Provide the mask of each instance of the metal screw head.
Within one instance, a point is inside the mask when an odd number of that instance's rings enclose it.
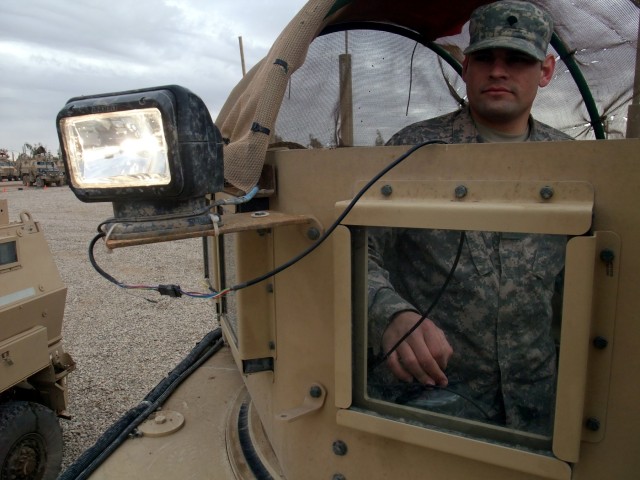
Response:
[[[615,253],[612,250],[608,249],[603,249],[600,253],[600,260],[606,263],[612,263],[615,257]]]
[[[322,391],[320,387],[318,385],[314,385],[310,388],[309,393],[312,398],[318,398],[322,395]]]
[[[386,197],[390,196],[392,194],[393,190],[392,186],[387,184],[381,187],[381,194]]]
[[[318,240],[320,236],[320,233],[318,229],[314,227],[310,227],[307,231],[307,237],[311,240]]]
[[[346,455],[348,450],[346,443],[340,440],[337,440],[333,442],[332,448],[335,455],[342,456]]]
[[[606,348],[608,345],[608,340],[604,337],[600,336],[596,336],[593,340],[593,346],[598,349],[602,350]]]
[[[591,417],[586,420],[585,424],[586,428],[592,431],[598,431],[600,428],[600,422],[597,418]]]
[[[455,197],[459,199],[464,198],[468,194],[468,190],[466,186],[462,185],[458,185],[455,189]]]
[[[552,187],[548,186],[545,186],[541,188],[540,193],[541,198],[548,200],[552,198],[554,194],[554,191]]]

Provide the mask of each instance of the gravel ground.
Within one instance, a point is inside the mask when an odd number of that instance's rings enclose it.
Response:
[[[77,368],[68,378],[71,420],[61,420],[65,444],[63,469],[68,466],[126,411],[138,404],[149,391],[166,376],[206,333],[216,326],[213,304],[207,300],[184,297],[173,299],[153,292],[124,290],[103,279],[90,265],[87,255],[88,244],[95,234],[98,223],[112,215],[111,203],[86,204],[78,201],[68,187],[31,188],[19,189],[18,182],[0,184],[0,198],[8,199],[10,221],[17,221],[19,212],[26,209],[41,224],[63,281],[68,288],[63,332],[65,348],[77,362]],[[103,269],[120,281],[131,284],[179,284],[184,290],[204,291],[201,238],[119,249],[109,254],[100,242],[96,245],[95,259]]]

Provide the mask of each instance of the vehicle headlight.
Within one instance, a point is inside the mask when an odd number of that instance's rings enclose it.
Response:
[[[71,98],[58,114],[56,122],[65,167],[71,188],[79,199],[86,202],[109,201],[113,203],[114,216],[113,238],[141,235],[158,230],[160,218],[163,232],[179,229],[196,230],[210,226],[209,213],[202,213],[206,208],[205,195],[221,191],[224,187],[222,140],[219,130],[213,123],[204,102],[189,90],[179,86],[173,85],[146,89]],[[167,217],[183,219],[167,221]]]

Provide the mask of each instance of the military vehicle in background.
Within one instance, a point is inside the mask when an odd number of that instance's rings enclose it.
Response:
[[[6,149],[0,149],[0,181],[4,180],[11,181],[18,180],[19,178],[17,170],[15,164],[10,157]]]
[[[56,167],[60,172],[60,180],[57,182],[58,186],[66,185],[67,183],[66,169],[63,160],[60,158],[56,157],[54,161]]]
[[[18,221],[9,222],[8,200],[0,200],[0,478],[36,480],[57,478],[62,462],[62,431],[57,417],[67,417],[67,394],[66,377],[75,367],[74,361],[62,346],[62,327],[67,289],[63,284],[39,223],[34,221],[28,212],[21,212]]]
[[[62,475],[62,479],[155,478],[362,480],[388,478],[548,480],[636,480],[640,471],[640,383],[635,379],[639,368],[640,211],[635,207],[640,176],[640,77],[633,89],[640,10],[632,0],[597,2],[530,0],[548,9],[557,22],[550,49],[559,59],[552,84],[538,92],[532,115],[572,136],[576,141],[397,146],[376,146],[407,125],[453,111],[467,103],[460,54],[470,41],[465,26],[473,9],[491,0],[310,0],[280,35],[267,56],[240,80],[213,123],[202,100],[177,85],[72,98],[59,113],[57,125],[71,188],[81,201],[112,201],[115,219],[96,219],[100,231],[89,247],[93,267],[118,288],[142,288],[111,276],[95,263],[93,249],[104,242],[109,249],[203,236],[203,271],[209,288],[197,293],[147,281],[143,288],[172,296],[197,296],[216,300],[210,311],[221,323],[167,378]],[[474,253],[482,249],[463,236],[466,231],[499,233],[500,241],[516,242],[539,282],[555,282],[557,272],[540,265],[546,251],[531,252],[526,240],[532,235],[552,236],[564,244],[563,279],[557,281],[562,297],[554,331],[558,356],[552,431],[543,434],[497,421],[458,388],[470,381],[485,381],[482,375],[437,388],[385,379],[386,368],[369,340],[380,333],[369,319],[368,233],[379,226],[408,236],[417,229],[447,231],[451,240],[442,242],[442,255],[452,267],[416,288],[430,298],[433,311],[464,303],[459,288],[489,274],[496,260]],[[396,254],[418,259],[425,255],[418,241]],[[472,253],[468,271],[456,268],[461,250]],[[540,372],[517,371],[524,390]],[[140,135],[132,139],[117,134],[124,123]],[[98,122],[110,133],[97,143],[94,126]],[[512,260],[499,255],[498,268],[512,269]],[[536,315],[522,320],[539,325]],[[503,354],[514,353],[509,340]],[[473,419],[461,412],[475,409]],[[470,354],[463,346],[455,355]]]
[[[14,181],[19,180],[18,170],[17,169],[13,162],[4,162],[0,160],[0,181],[5,180],[10,181]]]
[[[34,185],[38,187],[62,185],[66,182],[64,172],[59,169],[56,163],[56,159],[49,153],[44,150],[44,148],[40,147],[34,151],[34,156],[30,156],[25,153],[20,154],[16,162],[16,167],[20,178],[25,186],[29,186]]]

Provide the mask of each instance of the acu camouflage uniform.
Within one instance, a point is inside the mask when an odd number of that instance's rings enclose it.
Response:
[[[563,269],[566,236],[485,232],[467,232],[462,253],[452,281],[429,317],[443,330],[454,351],[446,370],[450,388],[470,397],[489,415],[489,419],[468,401],[460,416],[542,434],[551,434],[556,378],[556,352],[551,330],[553,314],[552,302],[558,277]],[[457,253],[461,233],[456,231],[382,228],[369,230],[369,339],[374,351],[380,352],[382,333],[396,314],[405,311],[426,312],[450,271]],[[464,109],[447,115],[408,126],[389,139],[392,145],[413,144],[437,139],[452,143],[482,143],[468,110]],[[566,140],[570,137],[531,118],[529,141]]]

